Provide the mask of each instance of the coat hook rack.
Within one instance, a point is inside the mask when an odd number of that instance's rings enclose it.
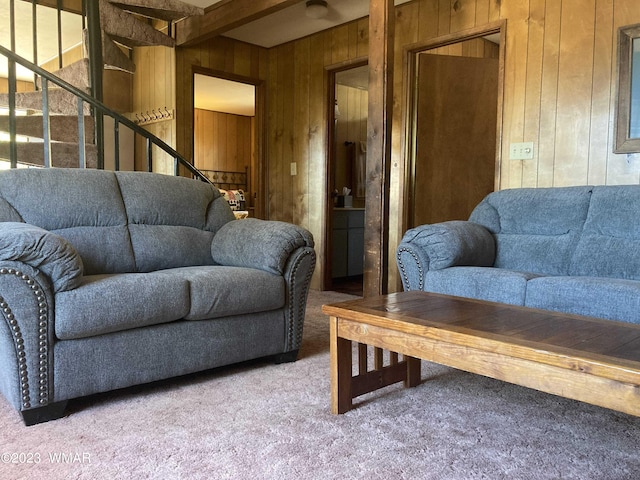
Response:
[[[135,112],[129,115],[130,119],[138,125],[145,125],[165,121],[172,120],[174,117],[174,109],[168,109],[165,105],[165,107],[145,111]]]

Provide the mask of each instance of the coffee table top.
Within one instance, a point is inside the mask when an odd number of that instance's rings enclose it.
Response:
[[[629,380],[637,383],[640,378],[640,325],[592,318],[575,315],[418,291],[410,291],[322,306],[325,314],[365,324],[374,325],[396,331],[492,351],[578,370],[616,370],[611,374],[617,378],[628,376]]]

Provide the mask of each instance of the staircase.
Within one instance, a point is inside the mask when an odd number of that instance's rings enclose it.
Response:
[[[190,16],[203,14],[203,9],[175,0],[98,0],[99,22],[88,20],[82,35],[84,58],[53,72],[54,78],[34,65],[32,69],[36,74],[31,91],[12,92],[0,94],[0,108],[14,111],[0,114],[0,131],[11,139],[0,141],[0,158],[14,166],[40,166],[102,168],[103,151],[101,138],[104,134],[103,116],[111,117],[116,131],[120,124],[147,138],[147,145],[157,145],[176,159],[176,172],[180,163],[199,177],[191,166],[174,151],[158,139],[154,140],[148,132],[95,101],[92,96],[92,83],[90,78],[91,60],[88,56],[90,39],[101,38],[100,56],[103,69],[115,69],[132,74],[136,69],[128,54],[131,48],[142,46],[156,46],[175,47],[175,39],[154,27],[166,25],[170,33],[171,22]],[[88,35],[92,24],[100,26],[100,35]],[[149,146],[147,160],[148,170],[152,169]],[[25,67],[29,61],[15,60]],[[119,152],[119,144],[112,150]],[[118,170],[117,157],[115,164]]]

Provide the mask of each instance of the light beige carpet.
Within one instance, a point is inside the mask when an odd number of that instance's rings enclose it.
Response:
[[[447,368],[424,363],[422,385],[412,390],[394,386],[364,397],[356,409],[342,416],[330,415],[328,319],[319,311],[322,304],[352,298],[342,294],[311,292],[302,349],[298,362],[280,365],[257,362],[73,401],[66,418],[32,427],[23,427],[19,415],[0,397],[0,479],[358,479],[532,479],[621,480],[640,478],[640,418],[634,417]]]

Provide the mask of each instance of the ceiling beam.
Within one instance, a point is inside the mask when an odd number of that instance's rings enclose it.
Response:
[[[187,46],[210,39],[232,29],[300,2],[300,0],[223,0],[206,9],[204,16],[194,16],[176,23],[176,42],[178,46]]]

